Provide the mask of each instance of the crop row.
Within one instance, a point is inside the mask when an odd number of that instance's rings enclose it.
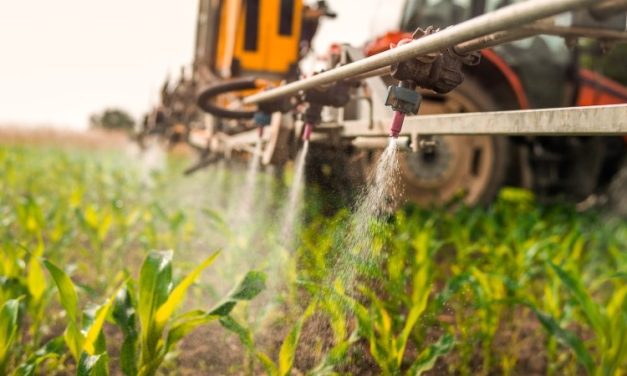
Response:
[[[343,210],[330,218],[309,212],[295,248],[283,246],[277,219],[282,191],[263,175],[260,180],[263,209],[242,224],[223,208],[237,202],[239,176],[216,168],[207,174],[215,187],[193,190],[193,183],[168,172],[147,173],[117,153],[92,153],[3,146],[0,155],[0,374],[29,375],[63,373],[69,370],[89,376],[119,372],[128,375],[152,375],[169,362],[186,335],[215,321],[239,339],[246,362],[220,372],[229,373],[281,375],[296,374],[440,374],[576,374],[613,375],[627,372],[627,222],[593,213],[577,213],[571,206],[539,206],[528,192],[505,189],[492,207],[427,210],[407,206],[386,220],[367,223],[367,234],[357,234],[350,210]],[[180,269],[172,268],[172,258],[180,260]],[[207,251],[220,247],[221,254]],[[267,336],[280,338],[268,343]]]

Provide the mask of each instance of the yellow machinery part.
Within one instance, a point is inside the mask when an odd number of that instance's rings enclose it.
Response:
[[[230,77],[240,74],[252,73],[271,78],[284,78],[298,62],[303,7],[302,0],[223,0],[221,11],[215,69],[222,77]],[[237,66],[239,72],[231,72],[232,66]]]

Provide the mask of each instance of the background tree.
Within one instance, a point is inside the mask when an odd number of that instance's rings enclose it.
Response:
[[[94,129],[117,130],[132,131],[134,130],[135,122],[133,118],[125,111],[117,108],[109,108],[111,109],[106,109],[101,113],[91,115],[89,120],[90,128]]]

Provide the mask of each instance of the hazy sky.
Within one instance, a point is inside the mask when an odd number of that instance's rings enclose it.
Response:
[[[138,116],[156,102],[160,84],[168,72],[176,77],[180,66],[192,62],[197,0],[8,0],[0,2],[0,123],[40,124],[84,128],[89,115],[110,106],[121,107]],[[325,21],[315,45],[321,49],[333,41],[343,41],[361,44],[375,33],[397,23],[400,0],[331,0],[330,4],[340,15],[335,21]]]

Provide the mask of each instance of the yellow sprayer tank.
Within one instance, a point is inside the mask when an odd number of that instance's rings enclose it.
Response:
[[[299,56],[303,5],[302,0],[201,0],[199,10],[196,51],[196,67],[205,66],[214,74],[223,78],[235,77],[251,74],[272,79],[283,79],[295,71]]]

